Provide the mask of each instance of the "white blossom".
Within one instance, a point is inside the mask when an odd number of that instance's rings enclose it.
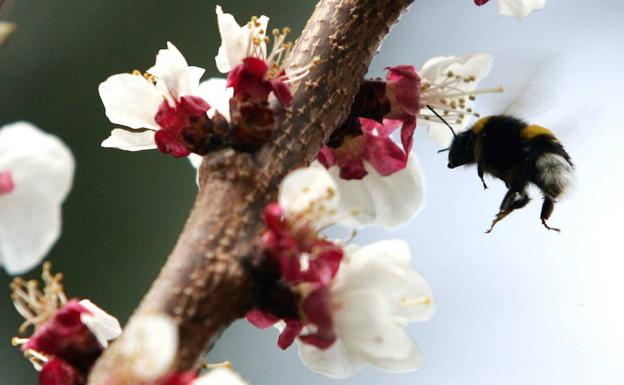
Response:
[[[300,209],[313,199],[319,199],[329,188],[334,192],[332,200],[326,203],[327,207],[321,215],[325,215],[324,222],[339,224],[350,227],[359,227],[367,225],[379,225],[388,228],[394,228],[407,222],[420,211],[424,203],[424,179],[416,158],[412,154],[408,161],[407,167],[389,176],[383,177],[372,167],[365,163],[368,174],[360,180],[345,180],[339,177],[339,167],[333,166],[328,170],[318,162],[314,162],[310,167],[296,170],[287,176],[282,183],[279,197],[280,204],[287,209],[292,209],[294,204]]]
[[[495,92],[502,92],[502,88],[484,89],[477,89],[478,84],[490,73],[492,65],[492,57],[488,54],[478,53],[460,56],[440,57],[433,58],[427,61],[418,72],[421,79],[421,103],[422,107],[418,122],[428,125],[428,132],[431,138],[444,146],[449,145],[453,137],[450,131],[436,115],[426,107],[430,106],[458,131],[463,130],[469,117],[478,117],[478,113],[473,110],[473,102],[479,94]]]
[[[29,270],[39,264],[59,237],[61,230],[61,206],[71,188],[75,165],[74,159],[68,147],[55,136],[45,133],[28,122],[17,122],[0,128],[0,262],[9,274],[19,274]]]
[[[346,378],[360,370],[366,363],[388,371],[399,372],[414,370],[420,366],[420,350],[405,329],[409,321],[420,322],[430,319],[434,311],[432,290],[427,280],[409,265],[411,256],[408,244],[402,241],[391,240],[378,242],[362,247],[352,246],[347,248],[345,257],[331,287],[331,304],[334,326],[338,340],[328,349],[322,350],[310,345],[300,344],[300,358],[312,370],[333,378]]]
[[[247,57],[254,56],[255,51],[260,51],[256,54],[264,58],[266,55],[266,44],[265,40],[269,18],[264,15],[249,22],[242,26],[239,25],[231,14],[223,12],[221,6],[217,5],[216,10],[218,26],[222,41],[215,60],[218,70],[223,73],[227,73],[242,62]]]
[[[130,129],[117,128],[112,130],[110,137],[102,142],[102,147],[115,148],[130,151],[137,151],[157,148],[153,134],[160,129],[155,119],[157,111],[165,99],[171,106],[175,106],[177,100],[182,96],[193,95],[197,93],[200,79],[204,72],[203,68],[189,66],[185,58],[173,44],[168,41],[166,49],[161,49],[157,55],[155,65],[142,74],[138,71],[113,75],[99,85],[99,94],[105,108],[106,115],[112,123],[121,125]]]

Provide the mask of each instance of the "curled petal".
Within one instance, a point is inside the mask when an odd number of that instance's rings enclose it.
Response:
[[[195,93],[199,84],[199,81],[205,70],[198,67],[190,67],[184,57],[180,52],[172,43],[168,42],[167,49],[161,49],[157,55],[156,60],[156,64],[146,72],[156,76],[156,87],[168,98],[170,103],[173,103],[182,96]]]
[[[287,349],[294,341],[296,337],[300,334],[303,329],[303,325],[301,321],[295,320],[287,320],[285,328],[281,332],[278,339],[278,346],[282,349]]]
[[[251,36],[248,25],[240,26],[232,15],[228,13],[224,13],[221,7],[217,5],[216,10],[218,26],[222,41],[217,57],[215,59],[218,70],[223,73],[228,73],[235,67],[240,64],[247,55],[247,49],[249,46]],[[269,18],[265,16],[260,16],[257,21],[260,25],[260,29],[267,31],[267,26]],[[264,54],[266,51],[266,45],[263,41],[259,47]]]

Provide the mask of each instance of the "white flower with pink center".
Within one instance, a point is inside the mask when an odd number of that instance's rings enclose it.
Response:
[[[503,91],[501,87],[479,89],[478,84],[491,72],[492,62],[492,55],[479,53],[460,56],[440,57],[433,58],[427,61],[418,72],[421,79],[421,111],[418,122],[428,125],[429,136],[435,141],[444,146],[448,146],[454,136],[447,126],[443,123],[442,118],[454,128],[456,132],[461,131],[472,117],[479,117],[478,113],[473,109],[473,105],[478,95],[486,93],[497,93]],[[430,110],[427,106],[431,107],[434,111]]]
[[[498,0],[499,14],[508,16],[512,16],[520,19],[524,18],[532,12],[536,10],[542,9],[545,5],[545,0]],[[489,0],[474,0],[476,5],[481,6],[489,2]]]
[[[424,180],[422,172],[415,156],[411,156],[408,160],[405,168],[388,176],[382,176],[369,163],[363,165],[368,172],[362,179],[346,180],[340,177],[340,171],[338,167],[331,167],[327,169],[317,161],[307,168],[294,171],[283,181],[282,190],[287,186],[297,186],[297,190],[314,191],[324,188],[324,184],[331,182],[336,193],[335,215],[333,219],[335,223],[350,227],[361,227],[367,225],[377,225],[389,228],[394,228],[406,223],[418,213],[424,204]],[[280,193],[280,200],[283,199],[284,193]],[[295,187],[289,187],[293,192]]]
[[[113,129],[110,137],[103,141],[102,146],[130,151],[138,151],[158,148],[162,152],[177,157],[187,157],[191,152],[192,143],[186,141],[185,136],[196,130],[200,130],[205,123],[210,105],[197,94],[200,79],[204,72],[203,68],[189,66],[184,57],[173,44],[167,43],[167,49],[160,50],[156,58],[156,64],[143,74],[138,71],[111,76],[99,85],[99,93],[106,110],[106,114],[111,122],[126,127]]]
[[[329,290],[329,306],[332,316],[334,329],[337,340],[328,349],[320,349],[312,345],[301,343],[299,349],[301,360],[312,370],[333,378],[346,378],[358,372],[366,363],[388,371],[403,372],[417,369],[420,365],[420,350],[405,329],[409,322],[420,322],[429,320],[434,313],[433,294],[429,282],[410,265],[411,254],[407,243],[397,240],[388,240],[361,247],[352,245],[348,247],[337,274]]]
[[[74,159],[68,147],[55,136],[45,133],[30,123],[18,122],[0,128],[0,262],[8,273],[15,274],[26,272],[39,264],[59,237],[61,230],[61,206],[71,188],[74,171]]]

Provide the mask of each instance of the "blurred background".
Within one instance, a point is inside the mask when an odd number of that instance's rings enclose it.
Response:
[[[482,96],[476,107],[483,113],[501,113],[526,84],[544,85],[533,100],[534,122],[553,128],[577,164],[578,178],[575,191],[557,206],[550,224],[563,229],[561,234],[546,231],[540,224],[538,191],[530,205],[501,222],[490,236],[484,234],[505,192],[501,182],[489,180],[490,190],[483,191],[475,169],[447,170],[444,155],[435,154],[439,147],[428,140],[425,129],[416,130],[415,149],[427,179],[426,207],[409,225],[389,233],[373,228],[359,232],[358,243],[387,238],[402,238],[411,242],[415,266],[434,286],[438,310],[432,321],[409,328],[423,349],[423,366],[418,372],[395,375],[368,369],[344,383],[351,384],[499,385],[624,384],[624,300],[624,256],[621,239],[624,185],[620,148],[624,138],[621,115],[624,56],[620,44],[624,31],[624,4],[620,1],[547,0],[545,8],[522,21],[497,15],[495,0],[479,9],[469,0],[417,1],[389,36],[370,69],[370,76],[383,76],[384,66],[409,63],[419,66],[431,57],[478,52],[494,53],[494,69],[482,86],[506,86],[507,96]],[[155,1],[16,0],[3,17],[19,25],[10,42],[0,52],[0,125],[25,119],[62,138],[72,148],[78,164],[73,189],[64,206],[64,234],[49,255],[56,271],[63,271],[68,295],[91,299],[124,322],[157,273],[183,225],[195,193],[194,171],[185,160],[175,160],[153,151],[134,153],[99,148],[112,126],[107,120],[97,93],[98,84],[112,74],[151,67],[156,52],[171,40],[185,55],[189,63],[207,68],[206,76],[218,75],[213,61],[219,42],[213,0]],[[328,384],[336,382],[312,373],[300,363],[295,348],[279,351],[274,330],[259,331],[242,321],[229,328],[208,358],[212,362],[227,360],[252,384]],[[10,277],[0,270],[0,385],[36,385],[36,373],[10,341],[21,321],[9,300]],[[241,22],[256,14],[269,14],[272,26],[287,26],[299,32],[314,7],[315,0],[227,1],[220,3]]]

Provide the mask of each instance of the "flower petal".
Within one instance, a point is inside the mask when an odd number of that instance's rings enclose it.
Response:
[[[247,51],[251,35],[247,24],[241,27],[231,14],[223,12],[221,7],[217,5],[216,10],[218,26],[222,42],[215,60],[218,70],[223,73],[228,73],[235,67],[240,64],[247,55]],[[269,18],[264,15],[258,18],[259,28],[267,32],[267,27]],[[266,52],[266,44],[262,42],[259,47],[265,57]]]
[[[182,96],[191,95],[196,92],[200,79],[204,72],[204,69],[197,67],[190,67],[184,57],[180,52],[172,43],[168,42],[167,49],[161,49],[157,55],[156,60],[156,64],[146,72],[156,76],[157,79],[156,86],[163,94],[167,96],[171,104]]]
[[[359,180],[345,180],[339,177],[339,167],[331,167],[328,171],[337,187],[339,199],[337,205],[337,210],[341,219],[340,224],[353,227],[359,227],[371,224],[378,225],[388,228],[395,228],[407,222],[420,211],[424,203],[424,179],[416,158],[412,153],[405,168],[389,176],[383,177],[369,165],[365,165],[368,173],[365,177]],[[319,163],[313,163],[317,167],[322,167]],[[353,213],[345,217],[344,213]]]
[[[294,215],[310,209],[314,206],[321,204],[326,208],[328,213],[335,205],[338,198],[336,194],[337,190],[335,182],[322,166],[316,167],[300,168],[287,175],[281,183],[278,201],[279,205],[286,210],[288,216]]]
[[[108,346],[108,342],[116,338],[121,334],[122,330],[118,320],[104,311],[88,300],[85,299],[78,302],[91,313],[81,313],[81,320],[96,338],[102,347],[105,348]]]
[[[230,118],[230,109],[229,102],[233,95],[233,88],[226,88],[227,80],[222,78],[211,78],[201,83],[200,83],[197,91],[197,95],[203,98],[211,107],[208,113],[211,118],[213,116],[215,111],[219,111],[229,122]]]
[[[313,371],[335,379],[342,379],[350,377],[360,371],[363,367],[363,362],[356,357],[348,354],[344,346],[340,340],[337,340],[332,346],[324,350],[319,349],[313,346],[305,344],[299,344],[299,355],[301,360],[307,367]]]
[[[545,4],[545,0],[498,0],[498,6],[500,15],[512,16],[521,19],[529,15],[532,11],[542,9]]]
[[[10,274],[20,274],[30,269],[41,261],[57,239],[61,229],[61,205],[71,188],[75,164],[74,159],[68,147],[56,137],[45,133],[29,123],[18,122],[0,128],[0,170],[11,172],[14,185],[14,189],[0,197],[0,260]]]
[[[160,128],[155,121],[155,116],[158,109],[163,100],[161,93],[148,81],[142,76],[130,74],[118,74],[110,77],[99,85],[99,94],[106,110],[106,115],[111,122],[135,129],[142,128],[157,130]]]
[[[111,131],[111,135],[101,143],[101,146],[105,148],[115,148],[128,151],[137,151],[154,149],[157,148],[154,137],[155,131],[150,130],[142,131],[132,131],[118,128]]]

